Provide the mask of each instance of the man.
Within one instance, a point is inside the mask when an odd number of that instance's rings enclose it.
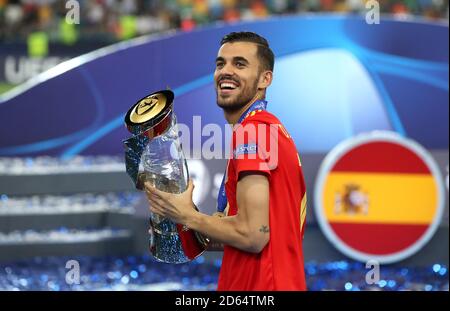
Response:
[[[257,34],[249,32],[229,33],[222,39],[216,62],[214,77],[218,106],[223,109],[226,120],[233,126],[232,148],[233,153],[228,163],[224,181],[219,193],[218,210],[224,213],[223,217],[209,216],[196,211],[192,199],[193,184],[190,180],[187,190],[181,194],[171,194],[160,191],[150,185],[146,186],[151,211],[203,234],[213,240],[224,244],[224,252],[217,290],[306,290],[303,261],[302,242],[306,211],[306,190],[300,160],[294,143],[277,118],[265,110],[265,94],[272,81],[274,61],[274,56],[266,40]]]

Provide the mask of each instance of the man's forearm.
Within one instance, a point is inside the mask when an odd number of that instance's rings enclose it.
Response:
[[[221,242],[214,240],[213,240],[209,237],[208,236],[209,242],[206,248],[207,251],[223,251],[224,249],[224,244]],[[211,215],[214,217],[218,217],[220,218],[225,216],[226,215],[222,212],[217,212]],[[198,208],[195,209],[198,211]]]
[[[249,230],[242,224],[237,226],[237,216],[216,217],[197,212],[185,223],[188,227],[196,231],[209,237],[216,244],[211,247],[212,251],[221,244],[229,245],[245,251],[253,252],[252,246],[252,241]]]

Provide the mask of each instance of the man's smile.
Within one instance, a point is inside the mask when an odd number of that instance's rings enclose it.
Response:
[[[225,95],[233,93],[233,91],[239,88],[239,83],[234,80],[225,78],[223,80],[222,78],[218,84],[218,89],[220,93],[220,94]]]

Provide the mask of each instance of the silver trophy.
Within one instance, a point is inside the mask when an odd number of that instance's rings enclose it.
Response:
[[[128,129],[134,136],[124,141],[126,169],[137,189],[144,190],[144,182],[148,182],[160,190],[172,193],[181,193],[186,190],[189,178],[189,173],[185,158],[179,138],[176,117],[173,111],[173,103],[174,95],[172,91],[164,90],[146,96],[131,107],[125,117],[125,122]],[[160,261],[168,263],[185,263],[199,256],[204,252],[209,241],[206,237],[182,225],[175,223],[169,219],[150,213],[150,251],[154,258]]]

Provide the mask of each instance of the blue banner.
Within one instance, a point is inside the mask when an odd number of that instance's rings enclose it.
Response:
[[[392,130],[417,141],[428,149],[448,149],[448,129],[448,25],[418,21],[399,21],[382,17],[380,25],[368,25],[360,16],[307,15],[207,27],[190,32],[180,32],[140,38],[101,49],[66,62],[55,67],[0,99],[0,156],[58,155],[69,156],[80,154],[119,154],[123,152],[122,140],[129,136],[123,124],[123,118],[129,107],[146,94],[169,87],[175,92],[175,110],[179,122],[192,127],[193,115],[202,116],[202,124],[214,123],[223,126],[225,122],[222,111],[217,107],[212,76],[220,40],[226,34],[232,31],[254,31],[267,38],[276,55],[274,81],[267,94],[268,110],[274,112],[283,122],[302,153],[325,153],[342,140],[360,133],[375,130]]]

